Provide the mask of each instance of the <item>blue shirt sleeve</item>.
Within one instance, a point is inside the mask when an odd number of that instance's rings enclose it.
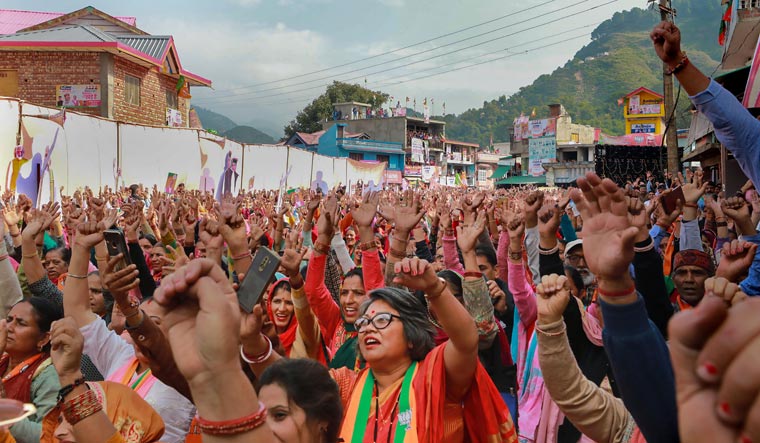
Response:
[[[760,296],[760,248],[758,248],[754,258],[747,277],[740,284],[741,290],[749,296]],[[753,236],[742,236],[742,240],[760,245],[760,233]]]
[[[660,227],[660,226],[655,224],[650,230],[650,235],[654,243],[655,250],[659,253],[660,251],[660,245],[664,237],[668,235],[668,232]]]
[[[714,127],[716,136],[734,156],[745,174],[755,183],[760,185],[760,121],[756,120],[742,104],[728,91],[712,79],[707,89],[690,98],[699,111],[705,115]]]
[[[600,301],[605,324],[603,334],[604,346],[625,406],[630,412],[648,443],[670,443],[679,442],[677,405],[676,403],[674,375],[666,342],[655,325],[649,319],[643,298],[639,294],[637,302],[626,305],[613,305]]]

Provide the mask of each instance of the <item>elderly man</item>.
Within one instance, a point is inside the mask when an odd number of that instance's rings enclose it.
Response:
[[[704,286],[705,280],[715,275],[714,265],[710,256],[703,251],[691,249],[687,249],[677,253],[674,258],[671,276],[677,292],[677,297],[673,307],[677,311],[687,310],[697,306],[704,296],[705,292]]]

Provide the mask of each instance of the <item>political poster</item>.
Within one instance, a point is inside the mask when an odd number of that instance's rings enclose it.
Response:
[[[556,161],[556,139],[553,137],[544,137],[529,140],[529,174],[533,176],[539,176],[544,174],[543,163],[548,163]]]
[[[56,86],[56,103],[58,107],[75,108],[96,108],[101,106],[101,100],[100,85],[92,84],[86,85],[60,85]]]
[[[556,119],[552,118],[553,119],[549,119],[533,120],[529,121],[529,130],[528,137],[531,138],[552,137],[556,135]]]
[[[423,140],[416,138],[412,138],[411,141],[412,162],[419,163],[424,163],[424,147]]]

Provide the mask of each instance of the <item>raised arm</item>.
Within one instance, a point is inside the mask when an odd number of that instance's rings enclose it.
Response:
[[[635,423],[621,401],[605,390],[597,386],[583,375],[571,350],[566,331],[566,327],[562,319],[562,314],[571,298],[567,277],[554,275],[545,277],[537,289],[538,315],[537,331],[539,363],[542,371],[545,386],[554,401],[577,429],[594,441],[607,442],[624,442],[626,434],[630,434]]]
[[[463,285],[463,296],[465,306],[470,315],[475,321],[481,341],[490,343],[498,331],[494,316],[494,308],[485,279],[479,271],[475,249],[476,242],[485,228],[486,218],[484,213],[480,212],[474,223],[467,227],[459,227],[458,240],[465,264],[465,271]]]
[[[358,227],[360,241],[359,248],[362,252],[361,256],[363,277],[365,289],[367,293],[370,291],[384,286],[384,280],[373,230],[372,223],[376,216],[379,200],[379,194],[376,192],[368,192],[365,196],[363,202],[357,208],[352,211],[354,221]]]
[[[273,436],[260,407],[256,392],[240,367],[240,313],[237,297],[225,274],[217,264],[204,259],[194,260],[185,267],[166,277],[167,281],[159,287],[154,298],[167,311],[164,316],[164,322],[177,366],[187,380],[200,418],[206,421],[221,422],[238,419],[261,411],[262,419],[259,425],[251,430],[232,435],[220,435],[213,432],[204,432],[203,441],[207,443],[229,443],[259,441],[271,441]],[[257,305],[256,310],[261,314],[261,308]]]
[[[454,399],[462,399],[471,386],[478,362],[478,345],[479,339],[476,325],[463,305],[451,294],[445,281],[437,277],[431,265],[425,261],[414,258],[395,263],[396,276],[394,282],[415,290],[422,290],[426,295],[430,308],[434,314],[449,338],[444,350],[444,363],[446,370],[446,377],[447,397]]]
[[[89,288],[87,278],[90,250],[98,243],[103,241],[103,233],[105,226],[103,222],[88,221],[79,224],[75,240],[72,246],[71,261],[64,291],[63,303],[65,315],[74,319],[80,328],[89,324],[99,319],[98,315],[92,312],[90,305]]]
[[[410,233],[421,219],[424,213],[419,195],[415,195],[413,191],[405,191],[395,204],[387,204],[380,207],[378,211],[380,215],[395,226],[391,236],[390,246],[390,250],[387,258],[385,280],[386,286],[392,286],[396,271],[395,263],[399,262],[405,258],[407,245],[409,240]]]
[[[70,317],[66,317],[61,320],[54,322],[51,329],[51,356],[62,387],[73,387],[61,399],[64,405],[81,403],[88,404],[86,400],[93,397],[87,386],[81,383],[83,376],[80,370],[80,366],[84,344],[84,339],[74,319]],[[113,424],[104,410],[97,410],[92,414],[78,420],[76,412],[72,413],[66,412],[68,408],[64,406],[62,414],[73,427],[73,432],[78,442],[89,443],[95,443],[119,441],[120,436]],[[80,411],[85,407],[75,408],[74,411]]]
[[[589,251],[586,260],[590,271],[597,276],[599,284],[598,288],[605,322],[604,335],[604,345],[624,402],[636,421],[648,442],[678,442],[677,410],[675,395],[675,384],[665,341],[655,326],[648,318],[644,304],[638,295],[628,269],[634,255],[633,247],[638,230],[629,220],[628,203],[623,192],[609,179],[602,179],[590,172],[586,177],[577,179],[582,192],[576,190],[573,195],[584,220],[584,250]]]
[[[5,224],[0,218],[0,288],[3,288],[0,292],[0,310],[1,318],[5,318],[6,314],[9,312],[13,305],[23,298],[23,294],[16,274],[8,258],[6,243],[4,240],[5,234]]]

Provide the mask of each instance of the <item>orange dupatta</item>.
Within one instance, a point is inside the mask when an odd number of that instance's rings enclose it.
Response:
[[[419,363],[414,376],[409,402],[412,412],[409,426],[410,430],[405,434],[404,443],[440,443],[446,441],[444,431],[454,421],[446,409],[446,377],[443,356],[445,343],[435,348]],[[509,411],[498,391],[480,362],[478,361],[476,372],[470,389],[463,400],[461,410],[464,423],[465,442],[506,443],[517,443],[517,434],[511,419]],[[358,376],[345,409],[344,419],[340,435],[346,443],[363,443],[351,440],[356,424],[360,397],[367,379],[368,370],[364,369]]]

